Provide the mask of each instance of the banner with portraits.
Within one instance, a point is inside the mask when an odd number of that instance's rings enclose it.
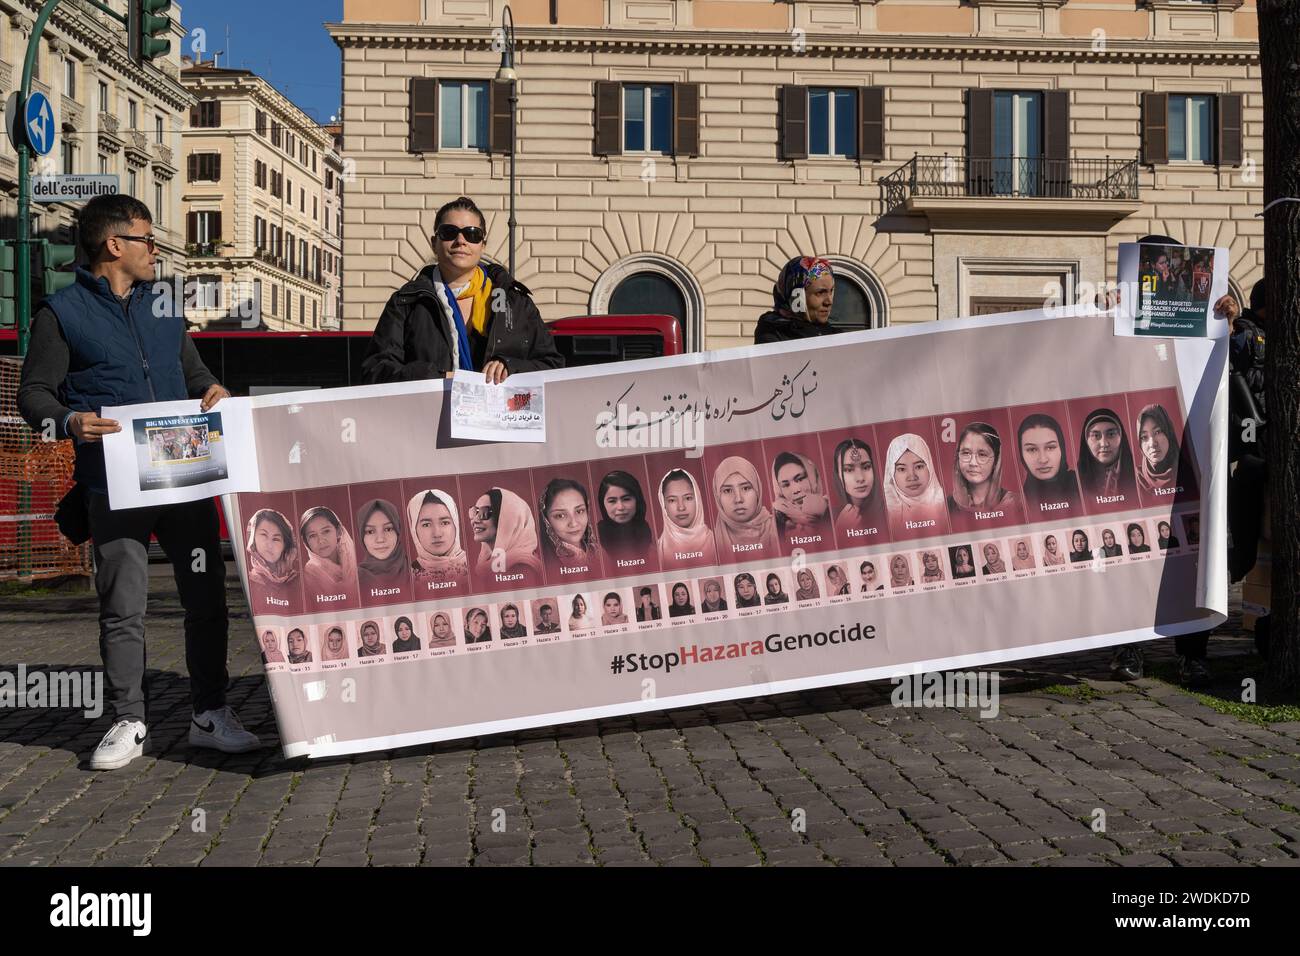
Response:
[[[288,757],[337,755],[942,669],[980,665],[1192,632],[1222,621],[1226,612],[1224,342],[1115,336],[1111,314],[1076,312],[994,316],[546,374],[545,444],[477,442],[451,438],[449,382],[435,381],[259,397],[251,400],[259,491],[226,496],[225,508]]]

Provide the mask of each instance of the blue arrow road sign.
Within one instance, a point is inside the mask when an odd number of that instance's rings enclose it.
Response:
[[[54,146],[56,132],[53,109],[47,96],[37,90],[30,95],[26,102],[24,120],[26,134],[29,144],[36,154],[42,156],[49,154]]]

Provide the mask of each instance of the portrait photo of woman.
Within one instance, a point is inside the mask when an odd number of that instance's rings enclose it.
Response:
[[[702,598],[700,608],[701,612],[706,614],[723,612],[728,610],[728,604],[723,592],[723,582],[716,578],[710,578],[703,581],[701,587]]]
[[[455,646],[456,638],[450,613],[440,611],[433,613],[430,617],[430,632],[429,645],[430,649],[438,649]]]
[[[288,663],[293,665],[312,663],[313,657],[309,641],[303,629],[294,627],[287,633]]]
[[[1166,409],[1161,404],[1149,404],[1142,408],[1137,420],[1137,431],[1139,450],[1137,470],[1137,481],[1141,491],[1158,498],[1168,498],[1158,492],[1167,492],[1177,489],[1183,481],[1180,471],[1180,449],[1174,426]]]
[[[1003,461],[1001,437],[992,425],[982,422],[972,422],[963,428],[958,439],[953,466],[953,491],[947,499],[950,511],[956,516],[975,519],[977,514],[1009,509],[1016,501],[1016,495],[1003,486]]]
[[[298,553],[295,536],[288,522],[280,512],[270,509],[260,509],[247,521],[246,542],[247,577],[255,611],[270,612],[293,612],[298,610],[301,602],[299,569],[297,562]]]
[[[735,605],[737,609],[758,607],[762,606],[762,598],[758,590],[757,584],[752,574],[742,573],[735,576],[734,582],[735,598]]]
[[[322,642],[321,657],[322,662],[345,660],[350,658],[350,650],[347,644],[345,632],[341,626],[336,625],[325,628]]]
[[[874,563],[870,561],[863,561],[860,565],[859,570],[861,581],[860,592],[867,593],[883,591],[885,586],[879,579],[879,574]]]
[[[555,478],[548,482],[540,496],[538,512],[542,531],[541,542],[545,560],[556,568],[583,568],[590,572],[601,572],[598,544],[590,506],[588,491],[580,482],[567,478]]]
[[[703,503],[695,477],[684,469],[671,469],[659,481],[658,495],[663,522],[663,531],[659,539],[658,548],[661,566],[665,569],[715,563],[717,559],[714,533],[707,525]]]
[[[648,560],[654,549],[654,533],[647,519],[647,503],[640,483],[636,477],[626,471],[614,470],[605,475],[598,488],[597,500],[600,513],[598,536],[601,544],[611,559],[634,562]]]
[[[921,581],[922,585],[938,584],[944,582],[946,578],[940,559],[939,552],[935,550],[924,550],[920,554],[922,572]]]
[[[1029,538],[1021,538],[1014,541],[1012,545],[1012,571],[1026,571],[1035,569],[1036,563]]]
[[[1071,563],[1080,563],[1090,561],[1093,557],[1089,538],[1085,530],[1077,529],[1072,532],[1069,559]]]
[[[511,602],[500,606],[498,613],[500,622],[499,636],[503,640],[523,638],[528,636],[528,630],[522,618],[519,607]]]
[[[415,633],[414,626],[410,618],[400,615],[394,622],[393,626],[394,632],[394,638],[392,642],[392,650],[394,654],[417,651],[421,650],[421,640]]]
[[[1171,526],[1168,521],[1162,520],[1157,523],[1158,538],[1157,539],[1159,550],[1167,550],[1171,548],[1177,548],[1181,546],[1179,539],[1173,535]]]
[[[1023,486],[1029,521],[1036,520],[1054,511],[1077,512],[1080,506],[1079,490],[1075,474],[1068,466],[1063,430],[1055,418],[1045,414],[1031,414],[1021,421],[1017,435],[1017,445],[1026,476]]]
[[[1123,554],[1123,548],[1117,542],[1114,530],[1107,528],[1102,530],[1102,557],[1109,558],[1121,557]]]
[[[973,563],[970,547],[965,545],[949,547],[950,562],[952,569],[953,580],[968,579],[976,576],[976,569]]]
[[[396,506],[384,499],[370,499],[357,511],[357,525],[364,557],[358,565],[358,575],[361,586],[361,598],[363,605],[380,596],[379,592],[395,588],[403,589],[409,587],[409,561],[402,545],[403,526]]]
[[[408,527],[415,557],[411,564],[417,594],[423,595],[432,590],[428,585],[456,582],[456,588],[452,592],[469,589],[468,558],[463,546],[457,506],[450,494],[436,487],[415,493],[407,502]]]
[[[903,554],[895,554],[889,559],[890,577],[890,588],[895,589],[907,587],[914,585],[911,563],[907,555]]]
[[[1152,551],[1145,539],[1145,529],[1143,525],[1135,522],[1127,525],[1126,534],[1128,541],[1128,554],[1147,554]]]
[[[303,512],[299,527],[307,558],[303,571],[307,607],[316,607],[318,597],[348,595],[342,601],[349,602],[356,599],[358,590],[357,563],[353,540],[332,509],[318,505]],[[338,606],[337,602],[331,601],[329,606]]]
[[[714,471],[712,488],[719,518],[714,533],[720,561],[733,560],[741,556],[749,558],[779,554],[779,541],[775,521],[771,513],[762,503],[762,492],[758,472],[746,458],[731,456],[722,460]]]
[[[1066,564],[1066,558],[1061,549],[1056,535],[1049,534],[1044,539],[1044,543],[1043,560],[1044,566],[1056,566]]]
[[[579,594],[574,596],[571,602],[571,611],[568,623],[568,629],[572,632],[587,630],[596,626],[588,611],[587,601],[583,595]]]
[[[476,607],[468,610],[465,615],[465,644],[484,643],[492,641],[492,635],[487,611],[482,608]]]
[[[765,605],[784,604],[789,603],[789,597],[785,590],[781,577],[775,572],[770,572],[766,577],[765,582],[766,592],[763,599]]]
[[[629,623],[628,615],[624,609],[622,597],[616,592],[607,592],[602,600],[601,625],[606,626],[624,625]]]
[[[671,589],[671,599],[669,605],[669,618],[677,618],[694,616],[696,611],[692,597],[690,586],[685,582],[676,582]]]
[[[380,627],[377,621],[367,620],[360,625],[360,642],[358,646],[357,657],[363,658],[387,655],[387,647],[381,641]]]
[[[998,543],[994,542],[986,542],[981,547],[984,563],[981,568],[982,575],[988,576],[1007,573],[1007,568]]]
[[[537,527],[530,509],[519,495],[507,489],[493,487],[478,497],[467,513],[473,540],[480,545],[474,571],[483,582],[497,583],[494,575],[532,574],[541,577],[541,564],[538,554],[539,545]]]
[[[796,600],[802,602],[814,600],[820,598],[820,591],[814,574],[811,569],[804,567],[799,570],[796,575],[797,588],[794,595]]]
[[[1134,505],[1135,483],[1133,455],[1119,415],[1108,408],[1098,408],[1088,413],[1081,431],[1078,461],[1078,476],[1083,493],[1091,505]],[[1121,498],[1118,502],[1105,499]]]
[[[886,456],[884,483],[884,493],[889,519],[891,536],[895,538],[922,537],[947,531],[947,513],[946,496],[934,470],[931,452],[925,440],[915,433],[904,433],[891,440]]]
[[[830,503],[824,491],[820,470],[809,457],[790,451],[782,451],[775,457],[772,467],[773,489],[773,509],[775,513],[778,533],[783,537],[789,547],[805,547],[812,544],[829,545],[833,543],[831,528]],[[820,537],[820,541],[801,540]]]
[[[875,456],[870,445],[860,438],[851,437],[843,440],[836,446],[833,456],[833,478],[840,508],[835,520],[835,526],[840,535],[840,544],[874,538],[870,533],[874,528],[877,534],[886,527],[887,517],[880,477],[877,473]]]
[[[271,629],[264,629],[260,638],[261,656],[264,664],[279,663],[286,663],[285,658],[279,644],[279,639],[275,631]]]
[[[843,596],[851,594],[851,587],[845,570],[839,564],[832,564],[826,569],[827,589],[827,597]]]

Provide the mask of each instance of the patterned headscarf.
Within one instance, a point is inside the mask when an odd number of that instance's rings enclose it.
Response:
[[[787,262],[783,268],[773,289],[774,309],[781,317],[789,319],[807,315],[806,303],[803,310],[797,311],[793,308],[796,289],[805,289],[816,279],[824,275],[834,275],[831,263],[826,259],[814,257],[796,257]]]

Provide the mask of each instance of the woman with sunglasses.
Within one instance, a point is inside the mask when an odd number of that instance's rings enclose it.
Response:
[[[481,261],[486,247],[486,218],[471,199],[462,196],[444,205],[436,214],[431,240],[436,260],[391,296],[376,326],[362,364],[363,380],[368,384],[440,378],[458,369],[483,372],[488,381],[498,385],[512,373],[562,368],[564,363],[527,289],[498,264]]]

